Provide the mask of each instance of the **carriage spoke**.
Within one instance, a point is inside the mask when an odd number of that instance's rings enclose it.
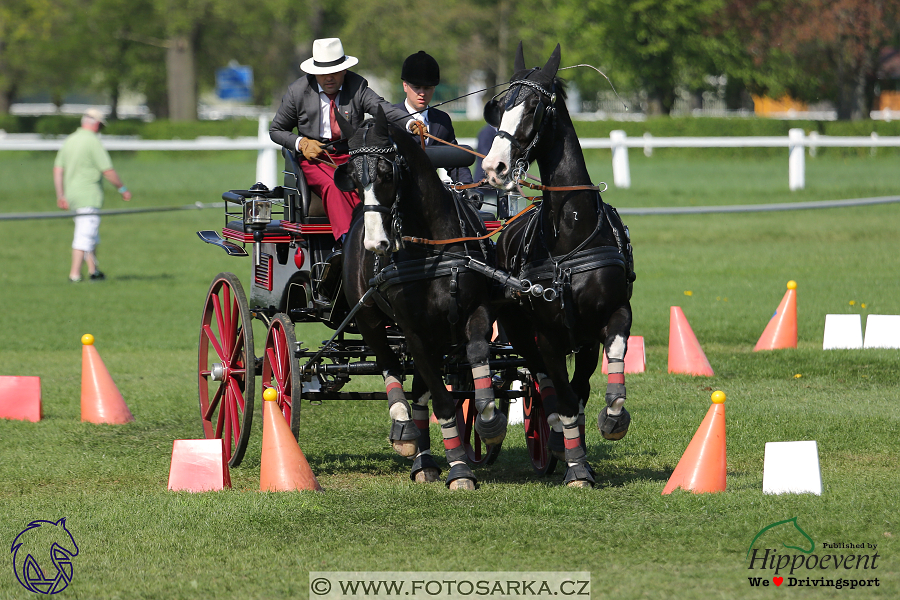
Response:
[[[229,366],[234,372],[239,372],[240,370],[237,365],[240,365],[246,368],[247,365],[243,364],[241,360],[242,356],[241,355],[243,351],[243,326],[238,331],[237,336],[228,358]]]
[[[218,387],[213,397],[209,402],[209,406],[203,415],[203,419],[209,421],[211,419],[217,408],[223,395],[225,387],[225,382],[222,382]]]
[[[228,334],[223,313],[223,309],[221,299],[218,295],[211,296],[213,311],[220,339],[224,341],[228,340]],[[210,334],[211,337],[216,337],[212,334]]]
[[[227,399],[227,392],[226,395],[225,403],[221,403],[221,405],[217,415],[215,433],[215,438],[225,439],[223,434],[225,433],[224,429],[227,427],[226,420],[225,422]]]
[[[229,402],[227,404],[231,426],[232,442],[235,446],[239,444],[241,431],[241,427],[238,409],[238,402]]]
[[[203,325],[203,331],[211,344],[215,353],[222,362],[227,361],[223,350],[210,326],[211,325]],[[208,370],[206,373],[209,374]]]
[[[228,404],[233,404],[243,412],[245,407],[245,401],[243,392],[235,378],[229,378],[228,383],[229,392],[234,400],[234,402]]]

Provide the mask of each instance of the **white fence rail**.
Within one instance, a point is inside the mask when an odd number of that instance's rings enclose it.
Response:
[[[648,157],[655,148],[732,148],[783,147],[788,149],[788,182],[790,191],[805,188],[805,162],[806,148],[813,157],[818,147],[900,147],[900,136],[878,136],[875,132],[868,136],[822,136],[813,131],[809,136],[801,129],[791,129],[787,137],[764,136],[680,137],[655,137],[646,132],[642,137],[629,137],[621,130],[612,131],[609,138],[586,138],[579,140],[583,149],[612,149],[613,184],[620,188],[630,188],[631,180],[628,153],[629,148],[641,148]],[[128,151],[151,150],[177,151],[186,150],[226,151],[231,150],[257,150],[257,180],[272,188],[279,183],[279,159],[280,147],[270,140],[268,132],[268,118],[260,117],[257,137],[230,138],[218,137],[199,138],[195,140],[172,140],[104,139],[104,145],[109,150]],[[0,150],[55,151],[61,147],[63,140],[21,139],[14,136],[0,137]],[[474,146],[477,141],[473,138],[460,138],[460,143]]]

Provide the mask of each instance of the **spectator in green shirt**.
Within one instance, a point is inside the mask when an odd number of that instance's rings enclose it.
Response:
[[[72,258],[69,281],[81,282],[81,262],[87,262],[90,280],[103,280],[106,276],[99,270],[96,255],[96,247],[99,242],[100,209],[104,199],[102,181],[105,177],[118,191],[126,202],[131,199],[131,195],[114,169],[109,155],[100,142],[98,132],[105,124],[105,118],[102,112],[95,108],[89,108],[82,117],[81,127],[67,138],[56,157],[53,170],[53,176],[57,199],[57,206],[61,209],[74,211],[75,232],[72,247]]]

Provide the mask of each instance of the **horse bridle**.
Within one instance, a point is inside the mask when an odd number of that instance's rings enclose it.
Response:
[[[521,179],[531,161],[531,155],[540,140],[546,124],[553,123],[556,112],[556,102],[555,81],[550,90],[535,82],[526,78],[538,69],[534,68],[522,78],[511,82],[509,87],[506,91],[507,96],[505,100],[504,112],[519,104],[518,98],[522,91],[522,87],[529,88],[548,99],[549,103],[545,105],[542,98],[540,98],[533,114],[532,120],[536,133],[527,147],[523,148],[522,144],[510,133],[500,128],[500,122],[495,113],[499,103],[496,96],[485,105],[484,116],[487,122],[497,128],[497,136],[508,141],[514,147],[520,151],[521,156],[516,162],[513,175],[515,179]],[[526,95],[520,102],[527,100]]]
[[[363,212],[377,212],[391,216],[390,248],[394,251],[398,251],[403,244],[402,227],[399,209],[399,203],[401,191],[401,182],[403,171],[408,169],[406,161],[400,154],[393,138],[389,136],[390,146],[371,147],[365,146],[350,150],[351,161],[356,157],[362,157],[363,161],[360,183],[364,189],[372,182],[369,175],[370,171],[369,157],[373,155],[376,159],[374,171],[377,171],[377,160],[390,160],[393,172],[392,181],[394,188],[394,201],[390,207],[379,204],[372,205],[368,204],[363,205]],[[394,152],[395,157],[392,161],[386,155]],[[367,130],[364,134],[364,140],[368,132]]]

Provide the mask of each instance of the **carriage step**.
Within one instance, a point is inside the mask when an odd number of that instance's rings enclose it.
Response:
[[[222,238],[216,231],[208,230],[196,232],[202,241],[218,246],[224,249],[229,256],[248,256],[248,253],[241,247],[229,241]]]

